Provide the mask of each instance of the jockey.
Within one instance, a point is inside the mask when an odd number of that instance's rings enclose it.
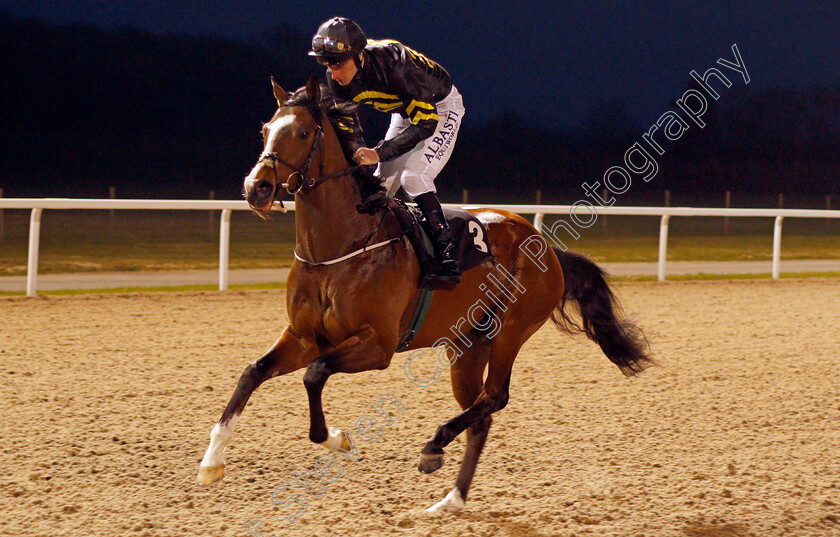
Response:
[[[368,40],[359,25],[346,18],[335,17],[323,23],[312,40],[312,50],[309,54],[328,70],[327,83],[338,97],[371,106],[382,112],[391,113],[391,122],[384,139],[372,148],[366,146],[359,129],[341,129],[337,131],[358,165],[377,165],[375,175],[392,198],[401,185],[406,194],[415,201],[426,217],[432,229],[441,270],[432,277],[439,280],[457,283],[460,279],[460,268],[454,253],[451,232],[436,195],[435,178],[449,160],[464,113],[462,98],[445,69],[435,62],[399,42],[391,40]]]

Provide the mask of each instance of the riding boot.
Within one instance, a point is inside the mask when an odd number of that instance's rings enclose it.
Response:
[[[425,215],[430,225],[441,270],[430,276],[435,280],[451,283],[460,283],[461,275],[459,263],[455,255],[455,246],[452,241],[452,236],[450,228],[445,218],[440,204],[434,192],[428,192],[415,197],[414,200]]]

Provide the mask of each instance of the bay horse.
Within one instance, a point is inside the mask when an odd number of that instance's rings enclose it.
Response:
[[[198,481],[206,485],[224,478],[223,451],[251,394],[266,380],[306,367],[303,382],[308,396],[310,415],[309,440],[338,450],[351,447],[344,432],[326,426],[320,395],[330,375],[387,368],[411,321],[421,293],[421,270],[414,252],[387,211],[359,211],[359,204],[369,187],[352,174],[333,124],[351,103],[337,103],[314,78],[290,96],[272,78],[273,92],[279,108],[263,129],[264,147],[260,160],[245,179],[244,194],[251,208],[265,216],[287,192],[295,195],[295,259],[287,279],[287,306],[290,322],[268,352],[246,367],[222,416],[211,432],[211,441],[199,468]],[[550,247],[528,220],[507,211],[481,208],[469,210],[486,226],[486,243],[494,258],[466,271],[457,287],[435,290],[425,321],[406,350],[434,347],[444,349],[455,399],[464,411],[440,425],[422,449],[418,469],[428,474],[443,466],[445,446],[466,429],[468,443],[455,486],[445,498],[427,510],[457,512],[463,508],[491,422],[491,415],[508,403],[512,366],[521,346],[549,319],[567,333],[585,332],[628,377],[640,372],[652,362],[643,333],[622,315],[601,268],[584,256]],[[578,304],[581,321],[572,320],[566,307],[570,302]],[[497,283],[493,293],[487,281]],[[468,310],[469,326],[463,327]],[[451,328],[458,327],[457,338]]]

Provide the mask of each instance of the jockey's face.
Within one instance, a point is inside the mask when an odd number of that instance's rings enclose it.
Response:
[[[344,86],[348,85],[353,79],[358,71],[353,58],[350,58],[340,64],[328,66],[331,78],[336,81],[339,85]]]

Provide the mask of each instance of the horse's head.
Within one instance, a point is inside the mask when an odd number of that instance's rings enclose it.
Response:
[[[323,112],[319,106],[297,106],[286,104],[290,97],[272,78],[273,92],[279,107],[270,121],[263,125],[262,131],[264,146],[259,161],[244,180],[244,195],[251,208],[263,215],[270,211],[275,201],[288,192],[294,193],[304,186],[306,176],[319,150],[323,159],[324,148],[323,131]],[[314,77],[309,80],[305,88],[308,103],[321,103],[321,88]]]

